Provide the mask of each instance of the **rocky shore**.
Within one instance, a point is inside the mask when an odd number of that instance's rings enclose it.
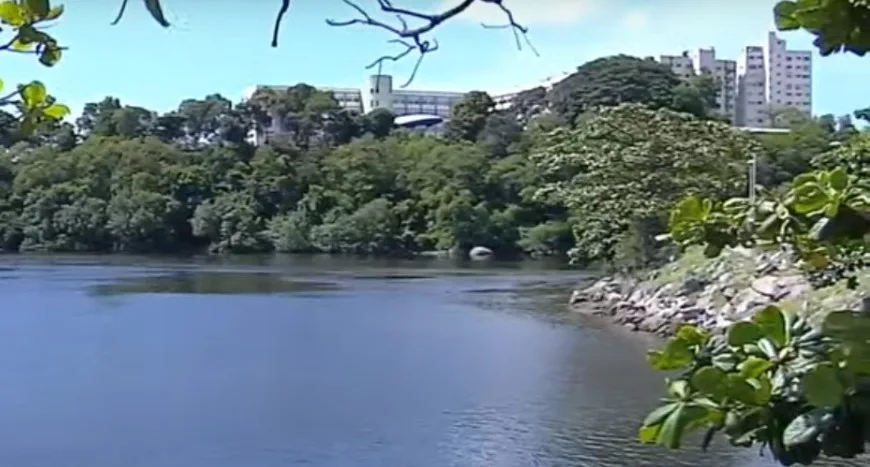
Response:
[[[671,334],[683,323],[697,325],[714,331],[723,328],[736,321],[747,319],[754,312],[770,304],[777,304],[787,309],[835,309],[850,305],[858,299],[856,294],[832,286],[831,290],[814,290],[784,252],[763,253],[745,249],[735,249],[724,252],[716,259],[706,259],[698,252],[689,253],[671,264],[643,278],[605,277],[582,289],[574,291],[570,300],[570,307],[577,312],[606,317],[632,330],[667,336]]]

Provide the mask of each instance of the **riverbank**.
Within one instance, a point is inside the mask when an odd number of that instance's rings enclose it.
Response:
[[[784,252],[762,252],[745,249],[726,250],[717,258],[705,258],[701,250],[696,248],[688,251],[680,258],[643,278],[605,277],[588,286],[573,292],[570,301],[571,309],[581,313],[605,317],[631,330],[665,336],[671,335],[681,324],[692,324],[713,330],[722,329],[734,322],[746,319],[756,311],[768,305],[776,304],[786,310],[799,312],[813,319],[828,311],[857,306],[861,301],[861,297],[870,290],[868,277],[860,277],[858,290],[848,290],[843,282],[822,288],[813,288]]]

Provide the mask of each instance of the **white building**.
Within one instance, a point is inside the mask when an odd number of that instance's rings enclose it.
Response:
[[[670,67],[673,72],[682,79],[686,79],[706,73],[712,77],[717,86],[716,100],[719,112],[723,115],[727,116],[732,123],[736,122],[737,74],[737,63],[733,60],[716,59],[715,48],[702,49],[692,53],[685,51],[679,55],[660,55],[659,62]]]
[[[738,75],[737,124],[741,126],[754,127],[767,127],[771,125],[770,118],[771,114],[766,95],[767,74],[765,64],[764,48],[759,46],[749,46],[745,48],[738,67]]]
[[[737,75],[737,62],[733,60],[717,59],[715,49],[711,47],[708,49],[699,49],[694,57],[695,72],[699,74],[707,74],[712,77],[717,87],[716,100],[719,113],[728,117],[730,122],[736,123]]]
[[[435,115],[445,118],[449,116],[451,108],[464,96],[465,92],[431,91],[394,89],[392,76],[386,75],[371,75],[365,89],[361,93],[363,105],[365,112],[380,108],[389,110],[397,116],[411,115],[416,114]]]
[[[759,127],[770,127],[780,124],[771,120],[780,109],[793,108],[807,115],[812,115],[812,51],[788,50],[785,40],[778,38],[775,32],[769,32],[764,47],[754,46],[746,48],[739,68],[740,78],[738,88],[738,121],[740,125]]]
[[[765,48],[765,62],[768,80],[766,98],[772,110],[784,108],[794,108],[808,115],[812,114],[812,53],[808,51],[787,50],[785,39],[779,39],[774,32],[769,32],[767,39],[767,44]]]
[[[695,65],[688,51],[684,51],[681,55],[661,55],[659,61],[661,63],[669,66],[674,73],[681,78],[686,79],[696,75]]]

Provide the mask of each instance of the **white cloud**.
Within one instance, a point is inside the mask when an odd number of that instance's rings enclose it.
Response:
[[[600,0],[511,0],[504,3],[509,8],[518,23],[525,25],[543,25],[572,24],[587,18],[596,11]],[[506,15],[497,5],[481,2],[475,2],[464,12],[455,18],[459,20],[488,24],[506,24]],[[443,0],[438,11],[442,11],[456,5],[458,0]]]
[[[649,16],[645,12],[639,11],[630,11],[622,17],[621,22],[623,27],[634,30],[641,30],[646,29],[649,24]]]

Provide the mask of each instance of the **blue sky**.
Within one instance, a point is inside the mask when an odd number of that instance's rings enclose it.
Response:
[[[279,0],[162,0],[172,27],[164,30],[151,20],[140,0],[131,0],[121,24],[110,26],[121,1],[89,0],[68,2],[66,14],[49,30],[68,49],[59,65],[45,69],[29,56],[3,56],[2,78],[9,84],[38,78],[77,115],[84,104],[112,94],[126,103],[163,111],[175,108],[181,99],[219,93],[238,101],[246,88],[258,84],[293,84],[304,81],[313,85],[361,87],[370,72],[364,68],[374,58],[396,50],[385,42],[392,37],[387,32],[365,27],[336,28],[325,25],[324,18],[349,19],[356,13],[340,0],[295,0],[284,25],[277,50],[269,46],[273,19],[279,5]],[[530,29],[530,37],[541,56],[516,48],[510,30],[482,29],[480,22],[503,22],[497,7],[482,5],[435,30],[441,49],[426,58],[412,88],[462,91],[480,89],[496,93],[572,70],[584,62],[600,56],[622,53],[645,56],[713,46],[722,58],[737,58],[744,45],[762,45],[765,33],[773,28],[771,11],[775,1],[737,0],[701,3],[687,0],[504,0]],[[870,58],[844,56],[814,57],[814,113],[843,114],[870,104],[866,81],[870,73]],[[396,4],[434,12],[458,0],[395,0]],[[802,32],[784,34],[790,48],[810,48],[811,36]],[[413,59],[384,70],[400,80],[408,76]],[[359,5],[376,12],[376,0],[359,0]]]

